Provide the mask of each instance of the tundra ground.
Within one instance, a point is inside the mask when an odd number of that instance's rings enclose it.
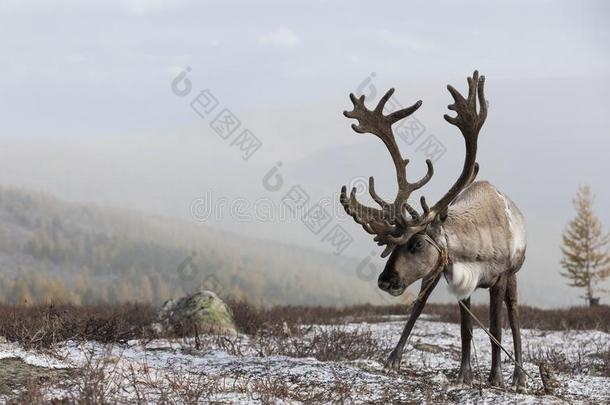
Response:
[[[77,340],[58,341],[46,346],[26,346],[18,341],[0,343],[0,398],[2,402],[27,403],[43,403],[55,400],[61,403],[337,403],[603,403],[610,403],[610,334],[599,329],[563,330],[523,329],[525,368],[532,377],[527,394],[517,394],[510,385],[513,366],[508,358],[503,356],[505,390],[489,387],[485,382],[490,364],[490,343],[483,331],[475,326],[474,337],[477,358],[472,360],[476,380],[472,387],[454,384],[459,365],[460,341],[458,324],[441,321],[443,311],[423,316],[417,324],[404,355],[401,370],[396,373],[383,370],[383,361],[399,337],[405,315],[388,315],[378,308],[364,316],[344,312],[327,318],[320,316],[324,324],[292,322],[287,310],[283,310],[285,321],[273,325],[257,320],[268,326],[233,337],[212,336],[186,337],[142,337],[123,341]],[[554,370],[558,383],[554,395],[543,395],[538,365],[543,361]],[[512,352],[511,332],[505,328],[503,343]],[[244,315],[243,308],[235,308],[236,316]],[[300,317],[307,320],[307,312]]]

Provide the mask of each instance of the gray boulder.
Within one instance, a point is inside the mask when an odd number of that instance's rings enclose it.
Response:
[[[169,300],[165,302],[159,312],[159,321],[158,326],[165,331],[172,331],[179,334],[188,334],[192,335],[196,332],[200,334],[210,334],[237,335],[237,329],[230,309],[214,292],[206,290],[202,290],[195,293],[176,300]]]

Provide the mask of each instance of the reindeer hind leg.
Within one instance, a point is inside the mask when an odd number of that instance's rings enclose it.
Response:
[[[517,363],[522,365],[522,351],[520,329],[520,324],[518,308],[518,302],[517,285],[516,272],[512,272],[508,277],[505,295],[505,302],[507,309],[508,317],[513,337],[514,351],[515,359]],[[526,392],[527,386],[527,381],[526,376],[522,369],[515,365],[512,382],[518,392],[522,393]]]
[[[505,296],[506,284],[506,276],[502,275],[490,289],[490,323],[490,332],[497,341],[501,343],[502,333],[502,304]],[[492,350],[492,360],[491,369],[489,377],[489,383],[493,386],[500,387],[504,387],[504,383],[501,368],[501,348],[492,341],[491,340]]]

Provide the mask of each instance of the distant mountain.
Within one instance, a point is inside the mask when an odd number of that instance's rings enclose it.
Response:
[[[245,237],[178,220],[123,210],[67,202],[47,194],[0,186],[0,302],[48,302],[54,300],[87,303],[106,301],[149,301],[158,303],[201,287],[213,289],[223,297],[246,299],[260,305],[286,304],[339,305],[367,302],[382,302],[374,283],[357,277],[357,261],[279,243]]]

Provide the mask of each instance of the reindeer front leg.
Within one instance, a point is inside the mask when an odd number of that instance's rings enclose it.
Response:
[[[413,306],[410,317],[404,329],[397,345],[390,355],[385,364],[385,368],[396,371],[399,370],[404,348],[414,325],[421,313],[429,296],[441,277],[442,272],[430,279],[423,279],[419,294]]]
[[[460,319],[461,325],[460,329],[461,339],[461,363],[457,381],[457,383],[462,384],[471,385],[472,383],[473,377],[471,365],[471,345],[473,329],[472,326],[472,318],[465,308],[459,305],[460,313]],[[462,301],[468,310],[470,309],[470,296]]]

